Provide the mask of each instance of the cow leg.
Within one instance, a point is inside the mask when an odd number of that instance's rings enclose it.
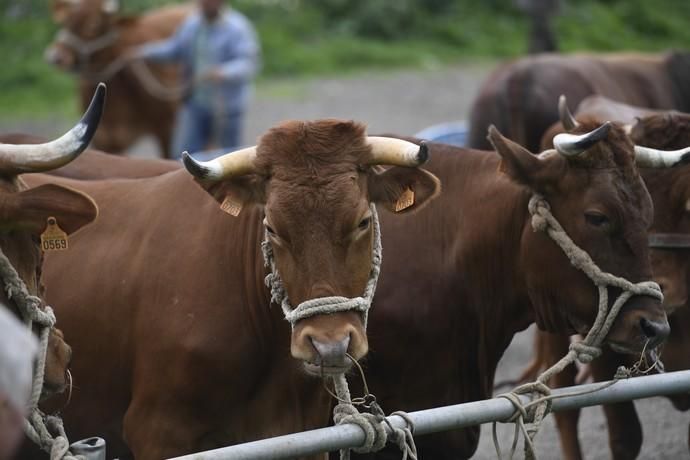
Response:
[[[160,120],[161,125],[155,134],[159,147],[161,150],[161,156],[165,159],[173,159],[172,144],[174,121],[172,117],[166,117]],[[181,153],[177,151],[176,155],[180,155]]]
[[[579,409],[559,412],[554,414],[555,419],[561,443],[563,458],[567,460],[580,460],[583,458],[578,436],[578,425],[580,413]],[[575,365],[570,365],[552,379],[552,386],[556,388],[560,388],[574,385],[577,372]]]
[[[633,402],[624,402],[603,406],[609,429],[609,444],[613,460],[634,459],[639,455],[642,443],[642,428]],[[603,381],[610,380],[614,375],[618,366],[623,364],[621,356],[614,353],[609,350],[605,350],[601,357],[592,362],[592,373],[595,381]]]
[[[578,424],[580,411],[576,409],[553,414],[555,419],[561,443],[563,458],[569,460],[582,460],[582,454],[578,437]],[[561,359],[569,350],[570,339],[566,336],[538,331],[535,340],[535,346],[544,361],[544,368],[549,368]],[[573,365],[569,365],[561,372],[555,375],[548,384],[555,388],[560,388],[574,385],[578,369]]]

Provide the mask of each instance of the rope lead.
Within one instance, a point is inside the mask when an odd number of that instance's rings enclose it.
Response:
[[[551,378],[576,361],[583,363],[589,363],[601,355],[601,346],[623,305],[634,295],[645,295],[663,301],[663,295],[658,284],[651,281],[632,283],[625,279],[602,271],[585,251],[575,244],[552,214],[548,203],[540,194],[534,194],[529,201],[528,209],[531,216],[533,230],[546,232],[563,251],[572,265],[590,278],[598,290],[599,300],[597,316],[588,334],[582,341],[571,344],[568,353],[555,364],[544,372],[533,382],[522,385],[510,392],[496,396],[507,399],[515,406],[516,412],[506,422],[516,424],[513,442],[509,459],[513,459],[520,430],[524,438],[524,454],[526,459],[537,459],[533,441],[540,428],[544,417],[550,412],[552,399],[590,393],[604,389],[621,379],[628,377],[640,367],[637,363],[631,371],[623,367],[619,368],[613,380],[591,390],[576,392],[554,396],[546,384]],[[615,287],[623,290],[609,310],[608,306],[608,287]],[[493,438],[498,458],[502,458],[496,432],[496,421],[493,425]],[[523,405],[520,395],[538,395],[542,395]]]
[[[373,395],[369,394],[363,371],[357,362],[348,355],[360,371],[367,394],[353,403],[345,375],[339,374],[333,377],[335,395],[328,391],[339,402],[333,410],[333,419],[336,425],[350,423],[357,424],[365,434],[365,441],[363,445],[352,450],[358,453],[375,452],[382,449],[390,439],[403,451],[403,460],[417,460],[417,454],[413,436],[413,423],[404,412],[394,412],[406,420],[408,426],[402,429],[393,427],[388,421]],[[286,320],[290,322],[293,328],[298,321],[312,316],[347,311],[358,311],[362,313],[366,330],[368,316],[381,268],[382,256],[382,247],[379,220],[375,205],[370,203],[374,236],[371,273],[362,297],[350,298],[335,296],[312,299],[301,303],[294,308],[290,303],[284,285],[275,265],[272,247],[266,234],[261,246],[266,268],[270,268],[270,273],[265,277],[265,282],[271,293],[271,301],[281,306]],[[339,451],[341,460],[348,460],[351,452],[347,449]],[[369,409],[372,413],[360,413],[355,404]]]
[[[28,328],[32,328],[34,322],[38,327],[39,346],[40,353],[36,362],[32,390],[29,405],[29,415],[25,422],[25,432],[28,437],[50,455],[50,460],[84,460],[84,456],[73,456],[69,450],[69,443],[61,419],[54,416],[46,416],[38,407],[39,402],[43,387],[48,344],[51,329],[55,326],[56,319],[51,307],[40,308],[43,303],[39,297],[30,294],[25,284],[5,254],[0,250],[0,277],[3,281],[8,300],[12,300],[15,304]]]

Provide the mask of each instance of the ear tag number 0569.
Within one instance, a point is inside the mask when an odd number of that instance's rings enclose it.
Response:
[[[51,216],[47,220],[47,226],[45,230],[41,235],[41,248],[46,252],[64,250],[68,249],[68,245],[67,234],[59,227],[55,218]]]

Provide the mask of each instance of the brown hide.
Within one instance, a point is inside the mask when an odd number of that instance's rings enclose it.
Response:
[[[68,428],[79,437],[108,432],[110,445],[123,447],[120,428],[145,431],[151,444],[163,439],[169,455],[327,424],[328,404],[315,381],[301,378],[298,362],[287,358],[289,331],[274,305],[270,310],[257,246],[261,236],[261,214],[251,207],[234,219],[228,217],[180,171],[145,180],[83,183],[84,189],[100,200],[103,209],[99,225],[83,233],[57,269],[57,256],[48,259],[48,283],[63,284],[51,299],[58,309],[79,299],[98,308],[59,311],[67,327],[82,332],[75,344],[74,375],[81,388],[65,412]],[[573,268],[550,238],[532,231],[527,210],[530,189],[497,172],[502,158],[496,154],[433,144],[427,168],[443,180],[444,193],[413,216],[395,216],[381,212],[384,264],[368,327],[370,352],[364,363],[371,388],[386,410],[413,410],[485,398],[491,395],[495,367],[515,332],[523,329],[537,317],[555,330],[572,333],[571,318],[592,322],[595,291],[587,279]],[[631,191],[642,186],[628,153],[620,165],[604,171],[587,169],[592,161],[573,167],[559,157],[549,161],[564,174],[554,181],[566,188],[547,190],[554,212],[574,239],[610,270],[637,280],[650,270],[647,257],[613,255],[596,242],[602,237],[580,228],[585,202],[611,199],[611,184]],[[418,438],[421,458],[468,458],[476,448],[478,428]],[[626,223],[644,221],[645,207],[625,208],[622,225],[646,241],[646,229]],[[528,276],[547,277],[556,289],[550,293],[532,283]],[[613,159],[611,139],[604,150],[594,150],[587,155]],[[80,280],[80,290],[66,289],[69,280]],[[653,302],[643,309],[651,314],[659,309]],[[323,406],[309,403],[317,395]],[[529,253],[541,256],[528,262]],[[585,188],[592,194],[582,200]]]
[[[658,249],[650,251],[655,281],[661,285],[665,296],[664,303],[670,314],[669,319],[671,333],[665,345],[661,356],[667,371],[690,369],[690,311],[688,304],[688,291],[690,284],[690,260],[686,249]],[[578,106],[577,118],[594,115],[599,116],[607,115],[611,119],[632,125],[631,138],[638,145],[667,150],[681,149],[690,145],[690,115],[677,112],[662,112],[611,102],[604,98],[596,97]],[[650,232],[690,234],[690,216],[688,206],[690,198],[690,166],[683,165],[670,169],[641,169],[642,174],[654,203],[656,216]],[[642,443],[641,426],[632,402],[604,406],[609,429],[609,443],[612,457],[616,459],[636,458],[639,453]],[[536,360],[530,365],[539,370],[547,369],[564,355],[560,351],[566,350],[569,340],[567,336],[538,332],[535,338]],[[577,434],[578,410],[555,414],[559,430],[564,459],[575,460],[583,458]],[[632,365],[631,359],[605,349],[604,357],[592,363],[592,375],[596,381],[610,380],[619,365]],[[575,384],[575,372],[569,367],[563,375],[558,376],[552,383],[556,388]],[[687,410],[690,406],[690,395],[680,395],[669,398],[679,410]],[[548,147],[556,133],[564,131],[560,123],[551,128],[542,141],[543,147]]]
[[[289,419],[287,412],[258,405],[256,393],[266,395],[266,406],[283,400],[279,382],[294,382],[290,407],[300,407],[318,387],[310,380],[296,381],[295,366],[276,366],[253,378],[255,366],[266,361],[276,364],[287,350],[285,325],[273,309],[271,331],[283,332],[275,337],[262,332],[266,326],[256,315],[268,315],[260,268],[256,262],[261,216],[253,211],[251,219],[243,212],[238,221],[208,219],[218,212],[211,200],[204,203],[204,218],[195,217],[199,206],[186,196],[195,193],[176,172],[145,181],[110,182],[84,184],[89,193],[103,198],[101,222],[129,221],[128,227],[103,227],[89,237],[114,243],[80,246],[80,252],[69,256],[93,262],[65,264],[71,272],[60,275],[48,265],[51,282],[88,277],[83,285],[90,305],[105,305],[107,310],[66,311],[60,315],[77,331],[89,323],[93,332],[75,344],[74,378],[89,390],[78,393],[65,413],[69,427],[78,437],[107,432],[111,446],[123,447],[120,429],[127,406],[156,405],[156,400],[174,400],[176,404],[155,406],[165,420],[165,432],[153,434],[175,440],[173,449],[188,451],[327,423],[327,411],[317,411],[311,421]],[[432,158],[427,167],[444,181],[444,194],[413,217],[381,215],[384,244],[384,264],[368,331],[371,352],[365,363],[370,386],[386,410],[403,409],[408,411],[490,397],[496,364],[515,332],[525,328],[536,316],[549,318],[554,327],[569,330],[566,311],[553,311],[558,304],[571,312],[577,310],[579,290],[591,295],[580,300],[590,308],[594,303],[592,287],[574,271],[549,239],[532,232],[526,210],[530,192],[497,172],[500,160],[497,155],[432,144]],[[255,304],[258,308],[240,316],[250,318],[251,324],[230,328],[226,326],[235,316],[219,307],[207,312],[209,302],[198,303],[199,289],[219,279],[229,285],[234,296],[254,285],[243,305]],[[523,239],[536,237],[534,250],[554,259],[539,260],[533,273],[542,274],[544,264],[563,277],[553,283],[560,288],[551,307],[527,292],[526,265],[521,260]],[[418,438],[422,458],[468,458],[475,450],[479,431],[475,428]],[[230,244],[221,253],[233,263],[226,266],[221,278],[217,272],[218,251],[184,238],[216,227],[215,236],[244,242],[242,250]],[[218,351],[209,344],[183,347],[175,330],[188,326],[193,317],[196,330],[214,330]],[[131,401],[129,388],[121,382],[131,382],[134,347],[144,374],[151,380],[149,392]],[[170,286],[191,291],[166,309],[165,324],[157,324],[147,309],[163,295],[171,296]],[[188,269],[181,273],[179,260],[167,249],[151,258],[148,240],[166,247],[153,227],[165,228],[166,241],[180,247],[176,254],[194,254],[183,259]],[[224,426],[236,431],[235,437],[218,432],[208,437],[174,428],[191,417],[202,431]],[[263,358],[269,351],[252,352],[258,359],[245,363],[237,356],[244,347],[283,347],[273,359]],[[149,343],[157,337],[172,350],[157,353],[153,369],[147,370]],[[121,201],[141,196],[150,197],[142,209],[124,208]],[[147,270],[149,256],[160,268],[174,259],[178,270]],[[249,426],[244,413],[271,414],[254,418],[261,427]],[[554,212],[581,215],[564,204],[554,208]],[[239,377],[229,364],[250,366]],[[599,248],[586,246],[598,261],[603,254]],[[122,317],[130,325],[137,316],[141,325],[122,328]],[[565,223],[570,234],[577,233],[578,224]],[[122,282],[103,293],[113,277]],[[105,358],[115,366],[103,368],[97,364]],[[167,217],[173,208],[180,212],[173,222]],[[192,272],[201,286],[181,275]],[[577,202],[584,187],[574,187]],[[174,354],[177,358],[165,361],[159,357]],[[635,266],[641,261],[625,262],[621,266]],[[238,342],[230,351],[221,345]],[[67,301],[70,294],[64,290],[60,295]],[[123,335],[122,330],[144,332]],[[225,364],[209,367],[219,359]],[[122,451],[114,450],[108,455],[120,455]],[[130,249],[132,238],[139,243]],[[168,233],[184,235],[174,239]],[[151,286],[151,273],[157,273]]]
[[[259,247],[264,233],[264,211],[283,242],[272,239],[272,245],[285,244],[288,253],[275,252],[278,265],[289,255],[295,259],[318,246],[324,256],[295,268],[308,274],[320,267],[319,276],[331,270],[321,262],[334,252],[317,232],[335,229],[344,239],[335,246],[346,246],[350,240],[366,242],[344,252],[360,263],[362,251],[369,259],[363,268],[346,261],[351,271],[368,271],[371,266],[371,229],[362,227],[359,214],[368,192],[373,196],[380,181],[395,186],[388,172],[404,169],[408,178],[424,172],[415,168],[391,168],[382,173],[360,162],[370,151],[363,143],[361,124],[328,121],[320,123],[290,123],[268,132],[259,146],[260,170],[271,174],[250,179],[230,178],[216,184],[200,184],[218,198],[253,184],[265,184],[265,189],[248,196],[267,199],[264,208],[248,202],[237,218],[226,214],[184,169],[145,179],[94,181],[75,181],[48,176],[33,180],[75,185],[98,198],[103,211],[97,224],[73,239],[70,252],[48,257],[46,273],[52,302],[76,340],[73,373],[77,390],[64,414],[68,430],[75,439],[99,433],[108,439],[109,457],[128,455],[129,448],[140,459],[156,459],[327,425],[331,404],[319,380],[306,375],[301,362],[290,357],[291,341],[290,327],[278,306],[270,306],[270,295],[264,284],[265,270]],[[339,332],[335,325],[323,326],[324,321],[343,323],[343,329],[362,321],[358,314],[350,313],[303,319],[318,333]],[[361,279],[345,279],[332,294],[361,294]],[[289,272],[284,284],[291,298],[297,282]],[[351,354],[359,356],[354,333],[351,329]],[[289,247],[303,241],[305,246],[296,251]],[[278,201],[289,199],[287,205],[272,201],[278,192]],[[422,193],[416,205],[423,206]],[[294,149],[306,149],[302,156]]]
[[[103,80],[107,83],[109,95],[106,109],[93,142],[94,147],[110,153],[121,153],[144,135],[154,135],[166,159],[170,157],[170,143],[177,103],[160,99],[151,94],[142,83],[131,67],[126,67],[113,75],[102,75],[108,66],[134,47],[171,36],[192,9],[192,5],[178,5],[162,7],[138,16],[124,17],[103,13],[98,0],[83,0],[68,7],[62,23],[70,32],[86,41],[94,40],[112,31],[118,32],[117,38],[113,44],[82,58],[71,46],[57,40],[47,47],[46,55],[50,62],[63,69],[77,73],[80,104],[86,108],[97,83]],[[155,78],[168,88],[179,85],[177,68],[171,65],[147,64]],[[55,0],[52,7],[61,4],[61,0]]]
[[[482,87],[471,109],[470,120],[469,146],[475,148],[489,148],[485,138],[488,126],[493,123],[507,136],[533,151],[538,149],[540,140],[549,126],[558,121],[557,103],[559,95],[564,94],[573,108],[588,95],[599,94],[620,102],[656,109],[690,111],[690,96],[687,89],[687,77],[690,70],[690,56],[686,53],[668,53],[664,54],[616,54],[606,55],[578,54],[568,55],[546,54],[526,57],[505,64],[492,73]]]

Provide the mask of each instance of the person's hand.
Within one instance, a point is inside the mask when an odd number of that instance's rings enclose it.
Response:
[[[217,68],[212,68],[200,74],[200,80],[203,82],[207,82],[218,83],[223,81],[224,77],[222,72]]]

